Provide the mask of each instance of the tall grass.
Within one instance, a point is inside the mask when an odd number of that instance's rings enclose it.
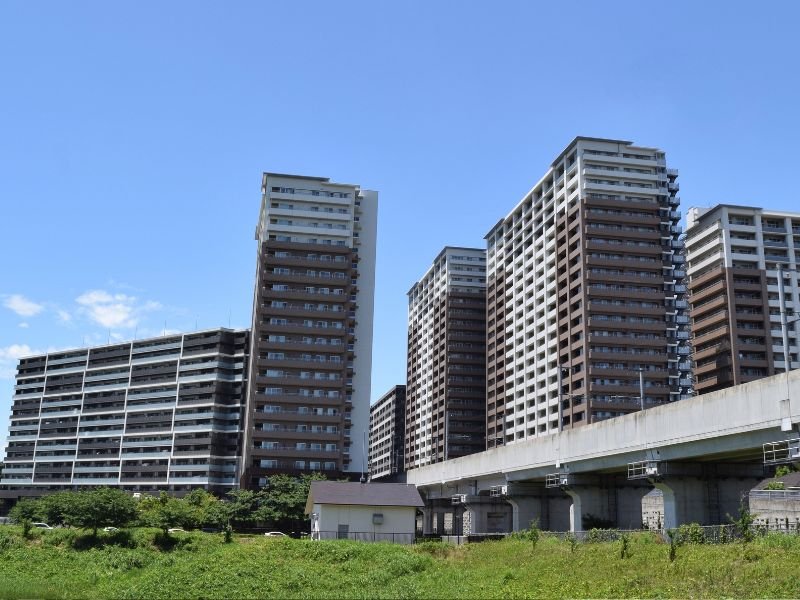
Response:
[[[0,531],[0,598],[381,598],[477,598],[646,597],[800,597],[800,580],[795,573],[800,556],[800,538],[771,535],[748,544],[709,545],[688,543],[678,547],[674,563],[669,561],[669,546],[651,534],[630,535],[622,558],[619,541],[578,543],[543,535],[533,552],[529,540],[515,539],[460,546],[429,542],[413,547],[340,541],[318,542],[259,537],[237,538],[228,545],[221,534],[175,533],[170,544],[164,544],[155,530],[133,530],[123,535],[100,534],[89,544],[84,532],[74,530],[46,531],[29,541],[11,527]]]

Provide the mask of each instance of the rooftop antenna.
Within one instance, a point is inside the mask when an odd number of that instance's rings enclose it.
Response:
[[[134,340],[134,342],[137,338],[138,334],[138,323],[135,327]]]
[[[228,326],[229,330],[231,327],[231,308],[229,305],[229,311]]]

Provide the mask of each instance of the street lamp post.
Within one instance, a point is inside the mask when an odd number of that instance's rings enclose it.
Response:
[[[780,317],[785,368],[786,373],[790,370],[790,358],[788,340],[788,325],[786,315],[786,311],[785,294],[782,263],[778,263],[777,266],[779,303],[780,309]]]
[[[557,367],[558,371],[558,388],[557,392],[558,398],[558,406],[559,428],[559,432],[563,432],[563,405],[562,401],[563,391],[563,381],[564,371],[570,372],[570,367],[562,366],[560,365]]]
[[[640,367],[638,370],[639,376],[640,407],[643,412],[645,408],[644,395],[644,369]]]
[[[643,411],[645,408],[644,393],[644,375],[645,369],[641,367],[638,367],[633,370],[638,373],[639,377],[639,397],[640,409]]]

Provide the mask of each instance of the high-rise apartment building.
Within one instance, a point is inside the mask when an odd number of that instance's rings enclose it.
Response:
[[[354,473],[365,473],[367,469],[377,211],[377,192],[365,190],[356,185],[336,183],[326,178],[264,173],[262,181],[262,202],[256,234],[258,253],[252,329],[250,382],[246,428],[244,486],[261,486],[270,474],[321,471],[333,477]]]
[[[154,493],[165,491],[179,495],[199,486],[221,495],[236,486],[241,446],[249,332],[216,329],[34,356],[19,360],[4,471],[0,483],[0,497],[16,497],[91,486],[118,486],[131,491]]]
[[[483,249],[445,247],[422,278],[409,291],[407,383],[405,431],[405,468],[409,469],[485,450],[486,253]]]
[[[623,414],[640,408],[640,372],[643,376],[645,406],[684,398],[691,387],[682,242],[680,238],[677,170],[667,168],[664,152],[654,148],[638,147],[627,141],[578,137],[558,155],[542,178],[505,218],[501,220],[487,233],[487,447],[494,447]]]
[[[392,388],[370,407],[369,463],[370,467],[369,471],[371,480],[389,477],[404,472],[403,458],[406,390],[406,385],[397,385]]]
[[[722,204],[709,209],[693,208],[688,211],[686,247],[692,322],[695,390],[702,393],[736,385],[785,371],[787,354],[792,369],[800,367],[798,360],[800,324],[794,316],[800,301],[797,267],[800,256],[800,213],[773,211],[755,207]],[[788,319],[782,328],[782,312]]]

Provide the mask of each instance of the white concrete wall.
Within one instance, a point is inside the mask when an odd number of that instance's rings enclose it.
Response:
[[[353,391],[351,418],[351,440],[350,463],[348,471],[358,473],[368,473],[368,445],[371,392],[375,274],[378,204],[378,192],[361,189],[361,204],[358,211],[360,225],[358,251],[359,258],[358,269],[358,285],[354,352]]]
[[[319,515],[319,531],[323,533],[328,532],[336,533],[340,525],[348,525],[351,538],[369,541],[372,536],[355,536],[356,533],[374,534],[374,540],[391,540],[391,536],[386,534],[404,534],[413,539],[416,527],[416,507],[346,505],[331,505],[313,504],[313,512]],[[373,516],[376,512],[383,515],[383,524],[373,524]],[[408,543],[408,538],[399,538],[395,541]]]
[[[763,524],[773,529],[786,529],[788,519],[788,526],[790,530],[800,530],[800,497],[797,493],[777,491],[769,493],[765,492],[749,495],[749,505],[751,512],[755,517],[758,524]]]

